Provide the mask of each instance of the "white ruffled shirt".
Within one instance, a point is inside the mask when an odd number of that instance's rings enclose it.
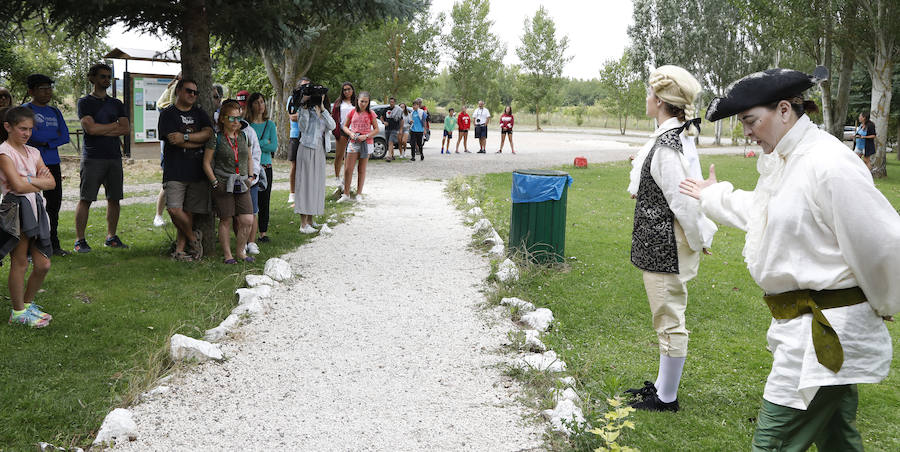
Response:
[[[688,178],[702,179],[699,155],[692,138],[683,133],[680,136],[683,149],[683,154],[673,150],[669,152],[656,152],[650,166],[651,176],[662,191],[669,206],[683,230],[691,249],[698,252],[711,246],[717,226],[702,213],[699,201],[679,192],[679,183]],[[664,122],[651,134],[651,138],[641,149],[632,162],[628,192],[636,196],[639,187],[641,171],[647,156],[655,144],[658,136],[665,132],[683,126],[677,118],[671,118]]]
[[[774,360],[763,398],[774,404],[805,410],[821,386],[879,382],[888,375],[892,356],[891,338],[880,315],[894,314],[900,301],[900,279],[893,274],[900,265],[900,216],[874,185],[870,172],[857,156],[835,138],[817,127],[804,114],[770,154],[762,154],[758,167],[762,173],[755,191],[735,190],[729,182],[720,182],[703,190],[700,200],[704,213],[715,221],[747,231],[749,244],[743,249],[751,276],[768,295],[803,289],[821,290],[861,287],[870,302],[822,311],[837,333],[844,351],[844,363],[836,374],[818,362],[811,336],[811,313],[789,320],[772,319],[767,336]]]

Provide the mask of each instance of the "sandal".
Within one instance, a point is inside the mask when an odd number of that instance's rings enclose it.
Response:
[[[251,256],[247,256],[243,258],[243,261],[249,263],[253,263],[255,262],[255,258]]]
[[[237,264],[237,260],[233,259],[235,258],[229,258],[231,259],[226,259],[222,262],[225,264],[230,265]]]
[[[171,256],[173,260],[180,262],[191,262],[194,260],[192,256],[188,254],[183,251],[174,251]]]

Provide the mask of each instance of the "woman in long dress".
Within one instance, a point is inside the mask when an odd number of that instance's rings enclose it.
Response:
[[[301,215],[301,233],[308,234],[316,232],[313,216],[324,214],[325,184],[326,152],[325,145],[328,133],[332,132],[336,126],[334,119],[327,112],[326,107],[328,103],[327,96],[323,95],[317,99],[312,99],[308,96],[303,97],[303,106],[298,113],[298,122],[301,133],[300,145],[297,152],[295,182],[295,202],[294,211]]]

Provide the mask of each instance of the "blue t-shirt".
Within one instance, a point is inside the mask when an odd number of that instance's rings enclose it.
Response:
[[[289,138],[300,138],[300,130],[298,122],[291,120],[290,123],[290,133]],[[286,111],[291,104],[292,100],[292,96],[289,96],[287,100],[286,107]]]
[[[121,118],[128,118],[124,105],[120,100],[107,96],[99,98],[89,94],[77,100],[77,110],[79,119],[90,115],[96,124],[111,124],[116,122]],[[121,159],[121,142],[119,136],[100,136],[92,135],[85,133],[83,158],[96,159]]]
[[[412,112],[412,124],[410,130],[413,132],[424,132],[424,123],[427,117],[427,113],[423,110],[419,109]]]
[[[862,138],[855,138],[855,149],[865,151],[865,143],[866,139]],[[866,129],[861,125],[856,128],[856,134],[863,136],[867,136]]]
[[[60,164],[60,159],[58,151],[58,147],[69,142],[69,132],[66,124],[60,111],[54,107],[48,106],[38,106],[31,103],[23,104],[33,111],[35,116],[34,126],[31,137],[28,142],[28,145],[35,147],[40,151],[42,159],[45,165]]]

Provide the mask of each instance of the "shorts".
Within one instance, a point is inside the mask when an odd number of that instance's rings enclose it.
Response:
[[[290,138],[289,153],[289,161],[294,162],[296,161],[297,152],[300,144],[300,138],[298,137],[296,138]]]
[[[857,155],[862,156],[864,156],[865,150],[863,149],[855,148],[854,151]]]
[[[105,186],[104,187],[107,200],[119,200],[123,199],[123,170],[121,158],[116,159],[82,159],[80,173],[80,199],[86,201],[96,201],[98,192],[101,185]]]
[[[225,218],[231,218],[237,215],[248,215],[253,213],[253,209],[252,202],[249,190],[241,193],[229,193],[221,183],[213,192],[212,196],[216,210],[217,215],[220,219]]]
[[[460,129],[458,130],[459,134],[463,135],[467,135],[469,129]]]
[[[387,131],[388,133],[388,142],[397,144],[400,140],[400,138],[401,132],[397,129],[392,129]]]
[[[347,151],[349,153],[358,153],[358,159],[367,159],[373,153],[374,149],[374,144],[363,142],[351,142],[348,144]]]
[[[210,184],[205,181],[190,182],[174,181],[168,181],[163,183],[163,187],[165,195],[166,207],[172,209],[182,209],[188,212],[204,214],[210,212]]]
[[[259,210],[258,205],[258,198],[259,188],[258,184],[253,184],[250,189],[250,194],[252,209],[252,214],[258,214]]]
[[[874,149],[871,149],[871,150],[867,148],[864,153],[864,156],[869,157],[875,154],[876,153]]]
[[[511,136],[512,134],[512,129],[508,129],[508,130],[501,129],[501,135],[506,134]]]
[[[475,129],[475,138],[487,138],[487,126],[485,125],[476,125],[474,131]]]
[[[444,130],[443,135],[445,137],[452,139],[452,131],[450,131]]]

